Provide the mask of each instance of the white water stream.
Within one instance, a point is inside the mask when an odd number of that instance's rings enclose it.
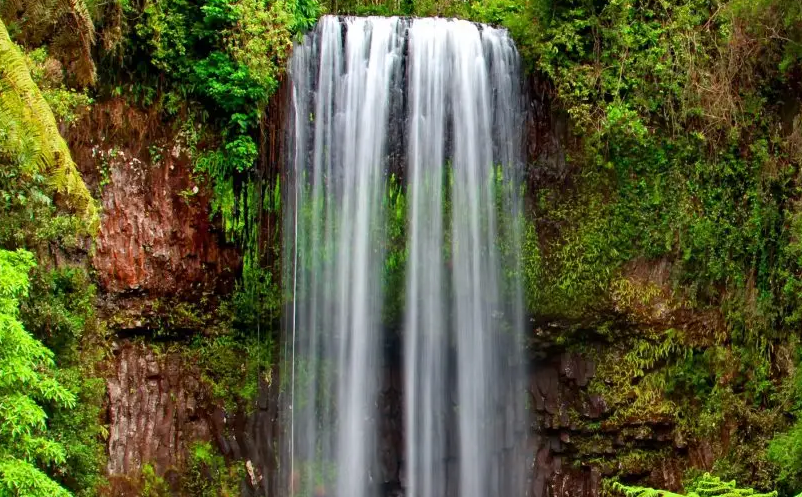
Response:
[[[400,329],[403,344],[404,468],[406,495],[417,497],[523,495],[525,467],[519,464],[525,432],[520,343],[523,317],[520,283],[519,177],[522,118],[517,50],[504,31],[463,21],[437,19],[345,18],[326,16],[295,50],[291,63],[294,146],[290,177],[293,184],[291,209],[287,209],[293,297],[292,317],[289,321],[291,422],[289,454],[281,463],[290,473],[289,488],[294,495],[335,495],[339,497],[373,497],[381,494],[377,464],[378,390],[383,374],[383,347],[390,328]],[[386,252],[386,191],[393,152],[400,151],[407,196],[406,288],[388,288],[382,281]],[[404,292],[404,323],[382,323],[382,311],[388,292]]]

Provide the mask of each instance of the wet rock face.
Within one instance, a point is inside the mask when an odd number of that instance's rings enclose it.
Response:
[[[567,160],[567,150],[577,146],[577,139],[569,131],[569,120],[566,113],[553,104],[554,89],[549,81],[532,74],[525,82],[525,92],[527,99],[525,130],[525,155],[529,164],[538,164],[529,170],[532,191],[537,191],[536,187],[542,184],[556,184],[563,183],[569,175],[573,166]]]
[[[402,395],[403,387],[403,378],[402,373],[398,367],[388,367],[383,370],[384,381],[381,387],[378,404],[379,409],[378,416],[378,468],[380,480],[387,494],[394,492],[399,495],[403,495],[402,489],[405,485],[405,476],[403,472],[404,450],[404,419]]]
[[[689,467],[709,468],[713,459],[698,455],[710,453],[706,446],[688,447],[684,441],[675,439],[672,434],[673,428],[663,420],[633,419],[631,425],[602,431],[592,439],[583,424],[601,422],[612,413],[604,399],[589,392],[587,386],[595,374],[596,364],[591,360],[578,354],[563,352],[550,356],[536,364],[531,377],[529,392],[532,398],[532,410],[534,461],[531,477],[530,493],[532,497],[599,497],[602,479],[623,470],[622,476],[626,481],[643,482],[650,486],[676,491],[681,489],[683,472]],[[652,465],[627,469],[620,462],[628,447],[634,447],[650,453],[666,455]]]
[[[107,381],[109,408],[108,474],[112,476],[138,473],[144,463],[149,463],[160,469],[178,467],[189,444],[194,441],[210,440],[213,430],[208,419],[208,409],[200,383],[178,355],[156,356],[153,351],[141,347],[126,345],[120,352],[115,362],[115,369]]]
[[[589,468],[576,467],[571,464],[570,447],[572,440],[572,421],[568,411],[577,407],[589,418],[598,418],[605,407],[602,399],[583,395],[582,389],[592,377],[595,371],[595,364],[575,354],[563,353],[542,361],[537,364],[530,378],[529,394],[532,400],[532,410],[534,458],[531,478],[530,494],[534,497],[597,497],[600,489],[601,475],[599,471]]]
[[[209,221],[208,199],[199,193],[200,188],[190,177],[186,158],[177,146],[168,157],[154,164],[147,164],[134,157],[128,157],[122,149],[110,166],[110,181],[103,189],[102,198],[103,213],[93,263],[103,288],[109,293],[145,292],[149,295],[187,294],[205,290],[214,291],[219,277],[224,276],[237,266],[237,254],[221,242],[221,237]],[[98,153],[105,152],[99,146]]]
[[[148,112],[132,107],[121,98],[95,104],[77,124],[62,131],[85,181],[102,206],[102,217],[90,259],[98,286],[99,313],[119,338],[114,357],[107,364],[108,471],[113,496],[139,496],[139,479],[143,465],[152,464],[156,474],[170,483],[174,495],[179,495],[190,447],[196,441],[211,441],[227,459],[245,461],[249,481],[242,493],[266,494],[265,486],[276,485],[278,383],[263,386],[257,406],[246,413],[227,413],[213,400],[195,365],[182,353],[156,353],[148,346],[131,344],[124,338],[135,334],[148,339],[158,330],[180,338],[205,333],[214,323],[218,304],[229,298],[242,265],[238,247],[227,242],[216,218],[211,218],[210,187],[195,178],[189,136],[198,130],[180,129],[184,122],[167,123],[157,109]],[[284,104],[279,98],[268,107],[269,120],[264,125],[259,168],[266,178],[274,178],[282,163]],[[268,231],[279,223],[265,215]]]
[[[111,495],[138,495],[135,484],[145,464],[151,464],[157,474],[170,484],[172,495],[182,495],[182,482],[193,443],[209,440],[228,461],[244,461],[248,476],[243,486],[243,495],[276,495],[277,471],[276,457],[279,447],[278,382],[262,383],[256,406],[248,413],[227,413],[213,401],[194,364],[180,353],[173,352],[158,354],[146,346],[123,343],[117,351],[107,382],[109,435],[107,472],[111,485]]]
[[[187,148],[185,134],[174,131],[154,116],[129,107],[120,100],[94,106],[92,112],[66,133],[78,168],[101,201],[102,216],[92,261],[99,284],[107,303],[129,308],[143,307],[144,302],[166,297],[196,300],[205,293],[226,294],[239,266],[239,257],[233,245],[225,243],[223,235],[210,220],[209,191],[193,179],[190,152]]]
[[[181,483],[192,444],[197,441],[210,441],[230,461],[245,461],[248,475],[243,483],[243,495],[283,495],[277,462],[283,426],[280,410],[278,371],[272,372],[273,382],[261,384],[259,400],[250,412],[227,413],[214,403],[193,364],[178,353],[157,354],[146,347],[128,343],[118,350],[108,382],[110,435],[108,471],[114,489],[123,489],[147,462],[174,487],[174,495],[181,495]],[[616,429],[604,432],[590,444],[583,422],[599,422],[612,414],[604,399],[587,391],[596,370],[594,362],[580,355],[563,351],[553,353],[533,366],[528,385],[530,428],[527,443],[519,451],[501,450],[506,463],[520,468],[527,480],[527,493],[532,497],[599,497],[602,479],[613,474],[593,460],[617,461],[627,444],[635,443],[642,449],[656,452],[666,449],[671,455],[636,473],[624,475],[629,479],[656,487],[679,490],[683,472],[690,465],[706,469],[712,462],[710,448],[703,445],[691,447],[670,436],[671,428],[660,421],[634,420],[643,430]],[[377,495],[402,496],[406,494],[403,411],[403,395],[399,368],[389,366],[385,371],[378,406],[379,421]],[[451,444],[444,465],[447,495],[457,497],[457,453],[455,444]]]

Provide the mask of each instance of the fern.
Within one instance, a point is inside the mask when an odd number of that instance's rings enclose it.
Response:
[[[4,131],[12,136],[7,137],[9,143],[27,143],[30,148],[27,153],[21,168],[24,175],[42,174],[47,176],[50,184],[67,208],[81,215],[87,225],[87,232],[92,233],[97,229],[99,218],[98,209],[72,159],[66,143],[60,134],[53,114],[31,77],[23,55],[19,49],[11,40],[4,24],[0,20],[0,123],[4,123]]]
[[[777,497],[778,492],[774,491],[766,493],[761,493],[749,488],[738,488],[735,481],[723,481],[718,477],[706,473],[693,481],[688,487],[686,497]],[[627,497],[682,497],[682,495],[665,490],[655,489],[647,487],[631,486],[614,481],[606,484],[611,493]]]

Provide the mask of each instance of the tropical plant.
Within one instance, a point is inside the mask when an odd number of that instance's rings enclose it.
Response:
[[[723,481],[718,477],[706,473],[690,482],[687,489],[686,497],[777,497],[777,491],[762,493],[750,488],[738,488],[735,481]],[[608,486],[612,493],[628,497],[680,497],[682,494],[652,488],[626,485],[619,482],[612,482]]]
[[[55,380],[49,370],[54,366],[53,353],[30,335],[24,328],[19,318],[19,300],[27,296],[29,288],[28,273],[35,264],[32,253],[22,250],[14,251],[0,250],[0,496],[69,496],[70,494],[44,472],[42,467],[52,464],[63,464],[66,458],[66,452],[63,446],[48,436],[46,405],[51,404],[64,407],[74,407],[75,396]]]
[[[802,486],[802,421],[797,421],[788,432],[779,434],[770,442],[767,455],[770,460],[779,467],[780,471],[778,478],[778,483],[785,489],[798,491]]]
[[[10,38],[4,24],[0,21],[0,150],[5,159],[16,163],[20,181],[37,176],[45,176],[51,194],[58,194],[67,208],[81,216],[86,223],[87,234],[95,231],[99,218],[97,207],[71,158],[70,151],[60,133],[50,108],[32,79],[24,56]]]

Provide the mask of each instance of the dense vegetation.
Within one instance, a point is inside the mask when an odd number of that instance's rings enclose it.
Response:
[[[0,495],[68,495],[63,486],[90,492],[100,480],[103,448],[99,441],[102,428],[99,422],[102,382],[97,378],[92,359],[103,353],[93,342],[103,333],[94,320],[93,288],[83,267],[68,264],[53,266],[50,250],[70,253],[80,249],[85,237],[94,233],[98,220],[97,209],[72,161],[49,107],[30,75],[22,53],[11,41],[0,23],[0,148],[2,207],[2,226],[0,230],[0,273],[2,301],[0,335],[2,350],[0,361],[0,409],[3,421],[0,430]],[[58,357],[46,345],[57,349]]]
[[[228,236],[241,244],[246,255],[241,283],[230,300],[211,310],[195,303],[175,305],[154,326],[154,337],[178,328],[205,331],[181,349],[225,409],[249,408],[255,398],[259,371],[270,363],[271,337],[280,304],[271,270],[262,269],[256,246],[260,241],[256,220],[262,208],[278,209],[279,185],[259,181],[256,166],[260,122],[269,96],[275,91],[291,45],[291,37],[309,26],[318,14],[316,4],[303,2],[187,2],[86,4],[81,0],[65,3],[1,2],[0,9],[5,24],[25,53],[9,39],[4,24],[0,22],[0,190],[4,202],[0,232],[3,317],[0,398],[3,423],[0,432],[0,495],[94,495],[105,490],[103,480],[106,427],[100,423],[105,382],[99,377],[110,346],[105,323],[95,317],[95,292],[85,262],[99,220],[96,203],[76,170],[55,122],[71,127],[93,103],[124,95],[130,105],[155,110],[165,121],[179,123],[195,156],[195,173],[210,183],[215,192],[214,215],[221,215]],[[205,467],[203,475],[188,474],[184,487],[200,496],[214,491],[205,480],[211,463],[223,474],[230,473],[219,456],[197,449],[197,464]],[[145,465],[138,492],[161,496],[165,488]],[[102,189],[109,173],[99,166]],[[278,238],[263,243],[275,251]],[[258,323],[265,323],[268,329],[260,336]],[[193,491],[200,484],[206,493]]]
[[[712,469],[765,490],[779,485],[787,493],[799,492],[798,463],[785,456],[795,432],[774,438],[786,425],[790,407],[798,402],[798,258],[799,70],[800,10],[797,2],[560,2],[543,10],[543,3],[528,6],[539,25],[524,29],[518,13],[500,17],[522,41],[522,51],[534,68],[547,78],[576,136],[569,148],[568,169],[537,185],[532,206],[540,239],[538,265],[527,266],[534,283],[527,296],[538,314],[596,321],[580,335],[561,337],[598,361],[600,368],[590,387],[612,406],[615,413],[599,425],[588,425],[587,448],[605,430],[626,428],[636,419],[675,423],[675,438],[692,441],[711,440],[720,455]],[[611,459],[588,452],[601,466],[626,475],[664,457],[631,444]],[[703,319],[690,324],[674,317],[689,309]]]
[[[103,3],[0,0],[0,323],[0,495],[93,495],[102,489],[104,428],[99,422],[104,386],[98,370],[108,350],[107,325],[95,316],[95,288],[84,263],[98,221],[97,206],[74,167],[57,125],[70,126],[92,104],[119,98],[178,128],[192,151],[195,175],[214,191],[211,213],[246,256],[236,291],[213,310],[196,304],[173,307],[154,330],[172,340],[172,328],[204,330],[174,345],[197,362],[204,379],[227,410],[246,408],[255,399],[259,370],[270,363],[282,298],[279,283],[280,234],[261,231],[263,216],[280,216],[281,185],[262,158],[267,103],[279,86],[292,43],[323,12],[393,15],[448,15],[507,26],[517,41],[529,74],[547,88],[553,120],[568,123],[565,164],[532,164],[525,261],[529,310],[540,321],[568,322],[560,342],[597,360],[599,370],[588,389],[605,397],[613,413],[601,422],[584,423],[577,456],[604,469],[607,476],[628,475],[664,456],[629,445],[611,456],[594,448],[608,431],[630,429],[634,419],[671,423],[675,436],[690,443],[712,442],[718,457],[712,469],[719,476],[788,496],[802,491],[802,386],[799,326],[802,321],[802,217],[800,90],[802,86],[802,4],[795,0],[331,0],[320,4],[313,0],[116,0]],[[219,488],[232,489],[243,468],[228,467],[209,446],[195,446],[185,487],[199,496],[213,491],[199,474],[214,473]],[[385,280],[391,286],[403,279],[404,192],[392,183],[389,191],[391,249]],[[141,483],[157,496],[165,484],[145,465]],[[392,301],[386,311],[388,320],[397,319],[403,303]],[[653,494],[628,487],[615,487],[626,496]]]
[[[747,497],[751,496],[760,497],[777,497],[777,492],[760,493],[750,488],[739,488],[735,481],[723,481],[718,477],[705,473],[689,482],[686,489],[688,497],[731,497],[740,496]],[[611,482],[607,487],[611,494],[627,497],[675,497],[680,495],[672,492],[645,487],[625,485],[618,482]]]

